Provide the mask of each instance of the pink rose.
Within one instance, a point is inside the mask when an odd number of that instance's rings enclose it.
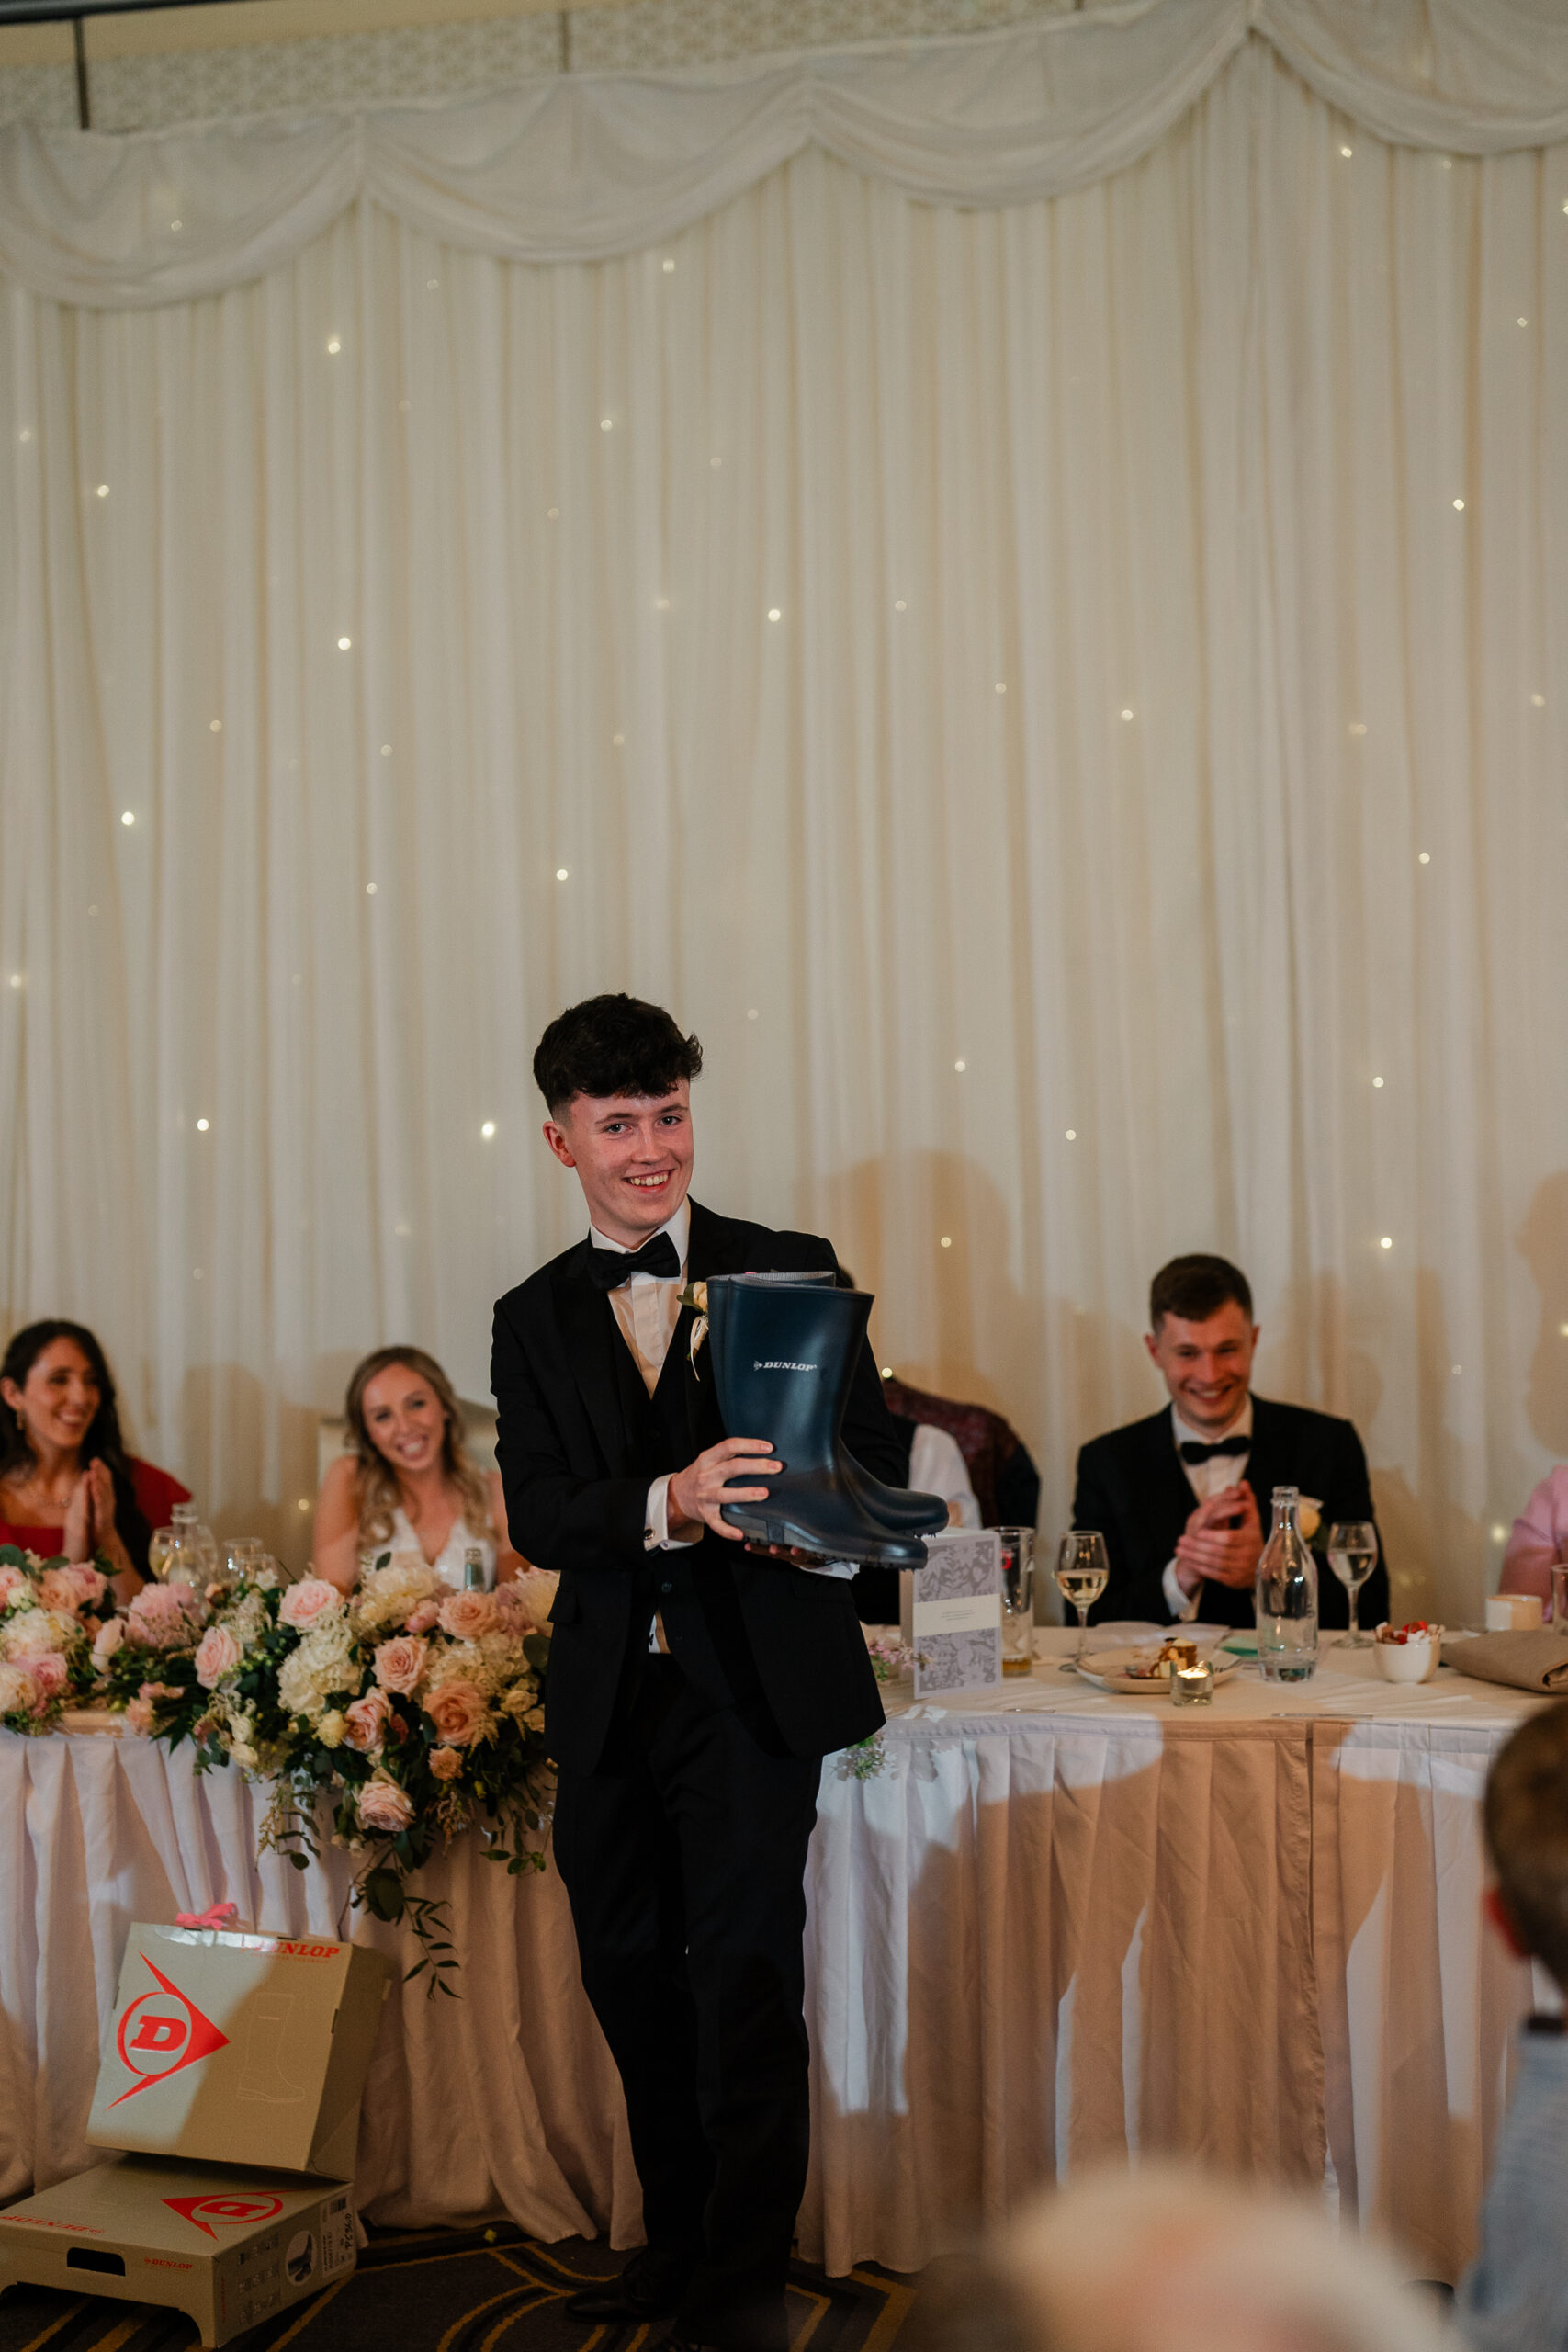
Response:
[[[424,1669],[428,1647],[424,1640],[416,1636],[397,1635],[378,1646],[374,1657],[373,1671],[376,1681],[386,1691],[406,1694],[413,1691]]]
[[[65,1658],[58,1653],[49,1653],[29,1660],[26,1668],[39,1696],[39,1713],[43,1703],[66,1688],[69,1680],[69,1670]]]
[[[428,1598],[420,1601],[409,1614],[405,1622],[406,1632],[414,1634],[426,1634],[439,1623],[442,1603],[434,1598]]]
[[[131,1638],[153,1648],[184,1646],[194,1634],[193,1611],[184,1588],[154,1585],[145,1587],[135,1595],[128,1611],[127,1630]]]
[[[348,1745],[363,1753],[375,1752],[383,1745],[387,1723],[391,1713],[390,1702],[383,1691],[377,1690],[354,1702],[346,1710],[344,1737]]]
[[[197,1679],[205,1690],[213,1690],[221,1679],[240,1665],[243,1654],[240,1643],[229,1627],[212,1624],[205,1633],[196,1649],[194,1664]]]
[[[94,1664],[100,1668],[106,1666],[123,1642],[126,1630],[124,1621],[116,1615],[102,1623],[94,1639],[92,1656]]]
[[[137,1735],[147,1736],[152,1731],[152,1702],[141,1695],[130,1701],[125,1710],[125,1719],[129,1729]]]
[[[455,1640],[473,1642],[495,1628],[496,1611],[491,1595],[478,1589],[455,1591],[440,1603],[438,1622],[443,1631]]]
[[[407,1827],[414,1818],[414,1807],[405,1791],[389,1777],[378,1774],[359,1791],[357,1801],[358,1818],[363,1827],[391,1836]]]
[[[21,1570],[8,1564],[0,1564],[0,1610],[5,1610],[15,1594],[30,1589],[29,1578]]]
[[[87,1564],[73,1564],[47,1570],[39,1581],[39,1598],[44,1607],[70,1613],[98,1604],[107,1590],[107,1581],[100,1573]]]
[[[457,1778],[463,1770],[464,1758],[458,1747],[441,1746],[431,1750],[428,1759],[430,1771],[440,1781],[449,1781]]]
[[[425,1702],[425,1711],[434,1725],[441,1744],[456,1747],[470,1746],[480,1735],[488,1723],[488,1710],[481,1693],[470,1683],[455,1679],[432,1693]]]
[[[288,1588],[280,1602],[279,1616],[282,1623],[297,1630],[307,1630],[324,1617],[336,1613],[343,1608],[343,1598],[336,1587],[322,1578],[310,1577]]]

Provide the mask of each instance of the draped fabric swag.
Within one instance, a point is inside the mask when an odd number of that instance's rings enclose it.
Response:
[[[1474,1615],[1503,1524],[1568,1435],[1568,1137],[1560,1021],[1568,988],[1562,682],[1568,673],[1568,64],[1560,9],[1262,0],[1165,0],[1106,18],[662,80],[552,84],[469,107],[123,140],[10,131],[0,138],[0,1207],[6,1313],[88,1317],[116,1354],[137,1442],[240,1524],[303,1557],[318,1414],[365,1347],[410,1336],[484,1396],[491,1299],[577,1229],[576,1196],[538,1145],[527,1061],[543,1021],[573,996],[620,984],[668,1000],[704,1037],[698,1193],[762,1219],[827,1229],[878,1301],[882,1358],[920,1383],[1000,1404],[1042,1460],[1048,1530],[1066,1523],[1075,1443],[1155,1400],[1139,1340],[1147,1274],[1174,1249],[1222,1247],[1250,1268],[1265,1327],[1259,1386],[1354,1413],[1365,1433],[1403,1608]]]

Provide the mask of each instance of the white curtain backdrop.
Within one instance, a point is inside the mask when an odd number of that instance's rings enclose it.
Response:
[[[539,1144],[527,1062],[543,1022],[574,997],[620,985],[665,1000],[705,1038],[697,1192],[717,1206],[828,1231],[878,1301],[881,1355],[922,1383],[1000,1404],[1041,1460],[1047,1530],[1066,1522],[1075,1444],[1158,1395],[1139,1348],[1148,1273],[1176,1249],[1223,1248],[1252,1272],[1266,1332],[1258,1385],[1354,1414],[1367,1439],[1401,1604],[1473,1616],[1506,1521],[1568,1436],[1568,822],[1562,728],[1568,662],[1568,149],[1517,149],[1521,114],[1473,86],[1472,148],[1385,145],[1306,86],[1333,16],[1365,28],[1405,13],[1292,4],[1263,39],[1241,31],[1201,96],[1126,168],[1066,192],[976,210],[927,203],[810,145],[637,251],[544,266],[443,243],[356,187],[264,275],[152,308],[73,306],[22,282],[18,220],[99,217],[58,153],[50,206],[17,198],[42,141],[3,159],[0,572],[0,1309],[83,1315],[112,1348],[141,1448],[186,1477],[220,1519],[302,1554],[319,1412],[364,1348],[410,1336],[484,1396],[491,1300],[579,1228],[574,1188]],[[1528,17],[1434,7],[1425,104],[1455,123],[1452,26]],[[1562,11],[1540,13],[1535,105],[1552,105]]]

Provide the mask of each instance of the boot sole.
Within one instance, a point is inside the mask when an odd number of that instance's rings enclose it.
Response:
[[[821,1532],[806,1528],[787,1518],[728,1505],[722,1509],[721,1517],[752,1541],[782,1552],[799,1551],[822,1560],[843,1561],[855,1565],[917,1568],[925,1566],[927,1555],[924,1541],[915,1537],[891,1537],[879,1543],[846,1538],[830,1552],[823,1552]]]

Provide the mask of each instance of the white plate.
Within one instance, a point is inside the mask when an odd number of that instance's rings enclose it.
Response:
[[[1125,1671],[1129,1658],[1140,1663],[1151,1662],[1157,1655],[1157,1648],[1090,1653],[1077,1668],[1078,1677],[1104,1690],[1130,1695],[1168,1697],[1168,1677],[1133,1677]],[[1221,1663],[1215,1652],[1200,1652],[1200,1661],[1211,1664],[1215,1686],[1237,1673],[1243,1661],[1233,1657]]]

